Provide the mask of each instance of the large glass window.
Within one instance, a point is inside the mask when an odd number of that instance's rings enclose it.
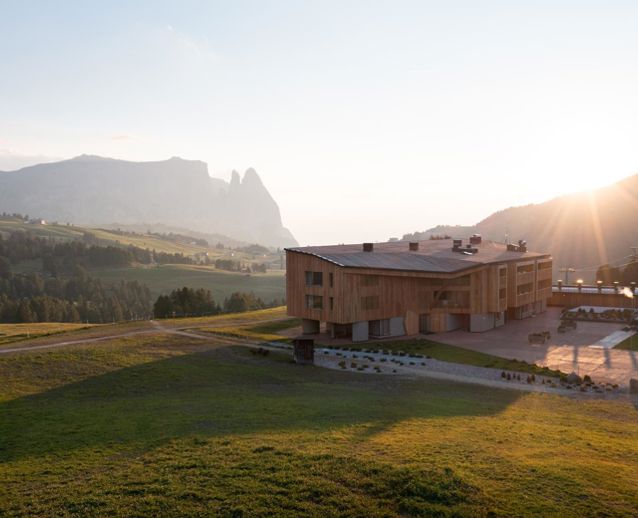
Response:
[[[323,298],[322,296],[312,295],[306,295],[306,307],[309,309],[322,309],[323,307]]]
[[[323,286],[323,276],[322,272],[318,272],[306,271],[305,276],[306,286]]]

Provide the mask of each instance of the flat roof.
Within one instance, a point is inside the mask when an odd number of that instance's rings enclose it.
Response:
[[[471,247],[478,249],[478,253],[470,255],[452,251],[452,239],[418,240],[419,247],[417,251],[409,251],[409,241],[396,241],[373,244],[374,252],[363,252],[363,244],[350,244],[285,248],[286,250],[310,255],[326,260],[342,267],[395,270],[438,273],[452,273],[487,264],[551,257],[548,253],[508,251],[506,244],[485,240]],[[463,246],[468,244],[470,240],[464,239]]]

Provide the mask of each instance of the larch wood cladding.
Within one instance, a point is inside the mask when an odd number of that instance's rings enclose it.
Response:
[[[383,319],[401,316],[406,319],[406,326],[413,330],[418,326],[419,315],[429,314],[434,322],[438,319],[435,315],[497,313],[510,308],[546,299],[551,295],[551,290],[539,289],[538,282],[551,274],[551,258],[546,257],[493,264],[480,264],[459,272],[445,273],[412,272],[364,268],[342,267],[327,260],[309,254],[286,250],[286,285],[288,314],[292,316],[340,324]],[[306,271],[323,273],[323,286],[306,286]],[[306,295],[323,296],[323,309],[311,309],[306,306]],[[520,294],[518,289],[531,284],[531,293]],[[539,263],[550,265],[542,269],[542,276],[537,274]],[[531,270],[519,274],[519,268]],[[329,285],[332,273],[333,285]]]

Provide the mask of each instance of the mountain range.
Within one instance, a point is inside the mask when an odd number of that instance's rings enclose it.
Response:
[[[163,225],[210,234],[221,234],[236,240],[276,247],[293,246],[298,243],[287,228],[283,226],[279,208],[254,169],[248,169],[242,177],[234,170],[230,182],[208,176],[207,163],[174,157],[168,160],[151,162],[134,162],[88,155],[82,155],[72,159],[35,165],[10,172],[0,172],[0,212],[28,214],[34,217],[89,226],[111,225]]]
[[[512,243],[524,238],[532,250],[550,252],[554,258],[555,278],[565,278],[561,268],[572,268],[576,270],[572,275],[572,279],[581,278],[587,282],[593,282],[597,267],[603,264],[623,264],[631,260],[632,252],[630,247],[638,245],[638,175],[634,175],[610,186],[591,191],[562,196],[543,203],[508,208],[494,213],[473,226],[456,226],[442,225],[420,232],[403,235],[404,239],[426,239],[433,235],[449,235],[453,237],[466,237],[474,233],[479,233],[486,238],[501,242],[508,239]]]

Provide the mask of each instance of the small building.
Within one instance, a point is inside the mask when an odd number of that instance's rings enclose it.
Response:
[[[286,278],[288,315],[303,318],[303,334],[319,333],[322,322],[333,337],[351,337],[353,341],[364,341],[373,338],[412,335],[422,332],[440,332],[462,329],[474,332],[481,332],[503,325],[507,319],[520,319],[545,311],[552,289],[552,257],[548,254],[529,251],[524,240],[515,245],[487,241],[476,235],[465,243],[460,239],[436,239],[413,242],[398,241],[394,242],[288,248],[286,252],[287,274]]]
[[[314,339],[303,337],[298,337],[293,340],[293,357],[296,364],[314,364]]]

